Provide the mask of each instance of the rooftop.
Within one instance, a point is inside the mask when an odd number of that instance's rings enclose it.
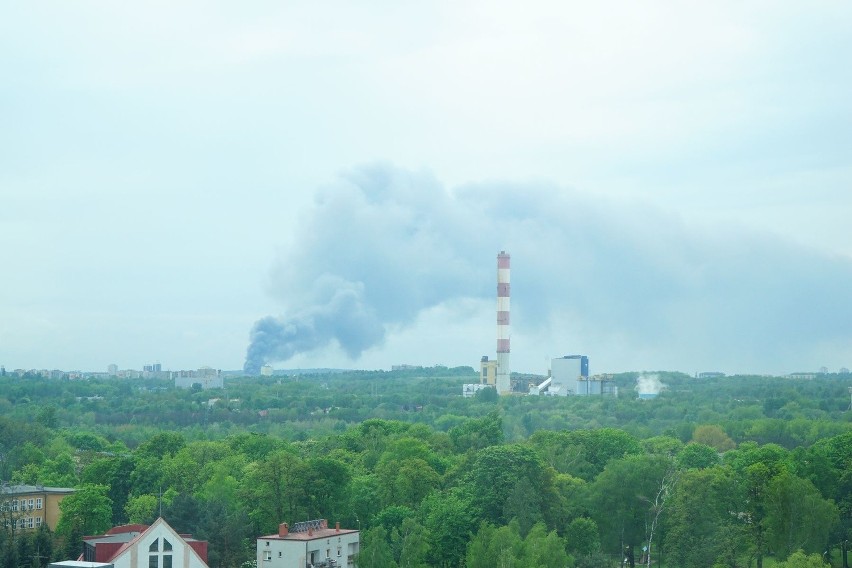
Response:
[[[74,488],[52,487],[47,487],[39,485],[11,485],[3,484],[0,489],[0,493],[5,494],[17,495],[35,493],[50,493],[63,494],[72,493],[76,490]]]
[[[291,529],[287,523],[283,523],[279,525],[279,532],[276,534],[258,537],[258,540],[284,540],[305,541],[328,538],[345,534],[351,534],[358,533],[358,530],[350,529],[341,529],[338,522],[334,528],[328,528],[328,524],[326,519],[318,519],[315,520],[296,523]]]

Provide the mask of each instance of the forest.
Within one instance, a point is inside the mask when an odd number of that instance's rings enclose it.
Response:
[[[168,381],[148,379],[49,379],[34,375],[0,377],[0,479],[5,483],[77,488],[61,503],[62,517],[57,530],[16,531],[5,506],[0,530],[0,568],[45,567],[49,561],[78,557],[81,535],[98,534],[120,523],[150,523],[161,515],[177,530],[209,541],[210,568],[250,567],[255,555],[255,538],[276,532],[279,523],[321,518],[361,531],[360,568],[468,567],[609,568],[640,565],[679,568],[848,566],[847,548],[852,536],[852,376],[825,374],[810,380],[757,376],[698,378],[675,372],[653,373],[665,387],[656,399],[640,400],[634,388],[641,373],[615,374],[619,397],[499,396],[490,388],[463,399],[460,385],[477,381],[478,373],[468,367],[437,367],[400,371],[351,371],[310,375],[228,378],[222,390],[178,389]]]

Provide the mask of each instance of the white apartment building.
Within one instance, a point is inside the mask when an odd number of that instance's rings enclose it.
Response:
[[[339,523],[333,528],[329,528],[325,519],[296,523],[292,528],[286,523],[280,524],[278,534],[259,537],[257,541],[257,568],[355,568],[354,557],[359,552],[360,535],[358,530],[340,528]]]

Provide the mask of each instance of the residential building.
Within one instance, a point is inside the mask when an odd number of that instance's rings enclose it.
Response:
[[[329,528],[326,519],[319,519],[295,524],[291,529],[287,523],[282,523],[277,534],[259,537],[257,541],[257,568],[355,568],[354,560],[360,545],[360,534],[358,530],[341,529],[338,522],[334,528]]]
[[[108,564],[118,568],[207,568],[207,542],[194,539],[189,535],[178,534],[164,519],[159,518],[151,525],[126,525],[113,528],[104,535],[83,537],[83,553],[78,561]]]
[[[3,513],[3,523],[15,522],[18,529],[36,529],[45,524],[54,532],[60,516],[59,503],[68,495],[74,492],[74,488],[47,487],[36,485],[3,485],[0,489],[0,507]]]

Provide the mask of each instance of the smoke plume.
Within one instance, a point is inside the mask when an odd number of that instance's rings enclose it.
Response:
[[[636,378],[635,390],[642,395],[659,395],[667,386],[660,381],[659,375],[655,374],[643,374]]]
[[[621,359],[641,367],[689,369],[697,365],[765,368],[766,363],[798,366],[796,361],[852,343],[852,297],[847,291],[852,278],[851,259],[830,257],[769,237],[729,227],[715,227],[713,234],[690,226],[668,213],[634,203],[612,202],[566,188],[540,183],[517,184],[486,182],[447,189],[431,175],[380,165],[355,169],[321,190],[272,269],[270,293],[282,303],[282,314],[261,318],[253,327],[244,369],[255,373],[264,363],[285,361],[295,355],[337,346],[354,359],[412,323],[425,310],[468,298],[492,299],[495,295],[495,254],[502,249],[513,254],[513,328],[516,332],[571,329],[591,343],[619,350]]]

